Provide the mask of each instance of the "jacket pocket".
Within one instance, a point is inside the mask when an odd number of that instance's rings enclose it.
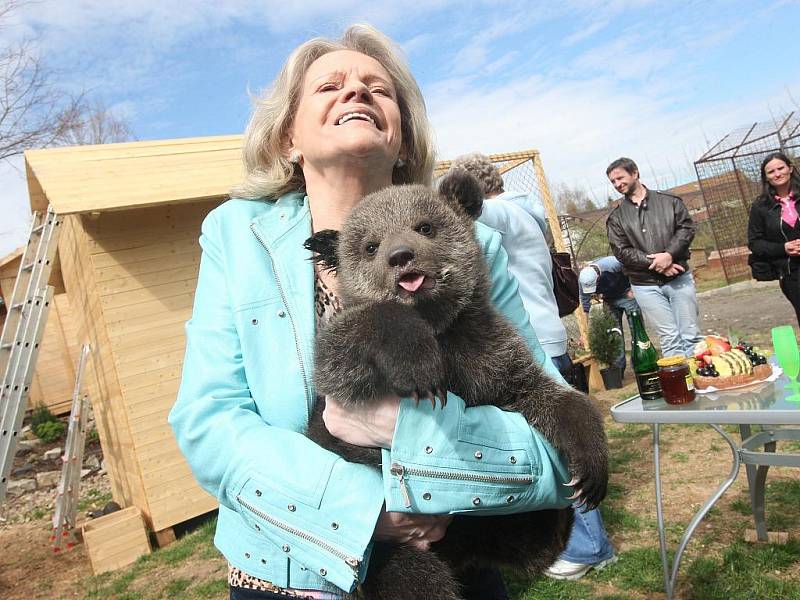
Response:
[[[320,506],[331,475],[333,463],[339,458],[332,454],[326,464],[316,465],[316,476],[309,479],[297,477],[293,478],[291,474],[277,475],[268,479],[260,476],[251,476],[244,482],[237,494],[261,503],[265,502],[282,510],[298,502],[317,510]]]

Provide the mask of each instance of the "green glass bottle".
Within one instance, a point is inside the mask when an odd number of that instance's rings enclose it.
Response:
[[[636,310],[629,312],[633,326],[632,333],[632,347],[631,358],[639,393],[643,402],[660,399],[663,397],[658,376],[658,355],[645,330],[640,312]]]

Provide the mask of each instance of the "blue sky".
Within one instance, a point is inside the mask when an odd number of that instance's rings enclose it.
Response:
[[[582,185],[601,201],[614,194],[604,177],[606,164],[624,154],[640,163],[643,181],[652,187],[667,187],[690,180],[694,174],[691,164],[713,142],[734,128],[800,108],[800,4],[799,0],[719,1],[580,0],[515,2],[407,1],[337,2],[330,0],[260,1],[38,0],[20,8],[0,31],[0,44],[28,38],[67,90],[85,90],[128,119],[138,140],[239,133],[250,115],[250,92],[256,93],[271,82],[291,49],[312,36],[337,36],[348,23],[366,21],[380,28],[402,46],[425,95],[441,159],[476,150],[488,153],[539,148],[551,184]],[[3,164],[0,174],[6,193],[0,200],[9,221],[0,225],[0,256],[9,248],[9,230],[18,230],[25,217],[24,188],[16,169]]]

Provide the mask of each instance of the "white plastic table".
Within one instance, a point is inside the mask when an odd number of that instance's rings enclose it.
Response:
[[[781,440],[800,440],[800,429],[790,427],[800,425],[800,388],[791,388],[789,378],[782,374],[776,381],[743,388],[698,395],[693,402],[682,405],[670,405],[662,400],[643,403],[639,395],[612,406],[611,413],[615,421],[622,423],[642,423],[651,425],[653,432],[657,520],[660,548],[667,598],[672,600],[679,567],[684,550],[701,520],[736,479],[742,463],[746,465],[748,481],[757,537],[762,541],[767,541],[764,498],[766,476],[769,466],[787,466],[800,467],[800,454],[776,453],[776,441]],[[730,446],[732,453],[732,465],[728,476],[693,517],[682,537],[671,564],[667,552],[663,514],[659,457],[659,430],[661,424],[707,424],[719,433]],[[742,442],[738,442],[719,426],[724,424],[739,425]],[[763,430],[751,435],[751,425],[761,425]]]

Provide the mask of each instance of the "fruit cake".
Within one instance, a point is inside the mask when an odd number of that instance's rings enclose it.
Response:
[[[767,357],[751,344],[744,342],[739,342],[732,346],[728,340],[719,336],[707,336],[695,346],[694,357],[689,359],[689,364],[693,377],[694,385],[697,390],[702,390],[709,387],[720,389],[732,388],[767,379],[772,373],[771,365],[767,361]]]

